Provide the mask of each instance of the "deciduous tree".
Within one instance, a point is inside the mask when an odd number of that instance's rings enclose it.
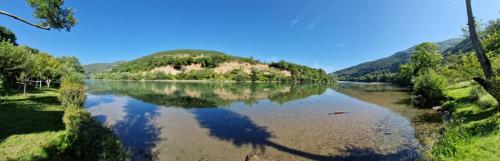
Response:
[[[465,0],[466,4],[468,24],[470,34],[469,35],[471,41],[478,60],[484,74],[485,78],[477,77],[473,79],[479,84],[498,101],[500,100],[500,80],[496,78],[495,74],[493,71],[491,63],[479,39],[478,35],[476,31],[475,19],[473,15],[472,9],[471,0]]]
[[[26,0],[27,4],[33,9],[33,16],[40,22],[34,23],[29,21],[6,11],[0,10],[0,14],[7,16],[25,23],[32,26],[42,29],[46,30],[55,29],[59,30],[62,29],[69,31],[77,22],[74,16],[74,11],[69,8],[65,8],[63,5],[65,0]]]

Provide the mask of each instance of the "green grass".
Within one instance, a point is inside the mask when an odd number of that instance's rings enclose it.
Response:
[[[444,133],[440,140],[432,149],[435,160],[456,161],[476,161],[483,160],[485,161],[500,160],[500,113],[497,113],[496,108],[498,105],[491,96],[481,92],[478,98],[473,98],[474,92],[471,92],[478,86],[469,86],[461,88],[446,90],[446,94],[455,101],[454,109],[455,109],[452,116],[453,122],[447,124]]]
[[[44,149],[58,139],[65,131],[62,119],[64,112],[57,98],[58,94],[56,90],[52,89],[45,89],[39,91],[35,89],[34,93],[30,93],[25,96],[21,93],[15,93],[0,98],[0,160],[32,160],[32,158],[39,158],[47,155]]]

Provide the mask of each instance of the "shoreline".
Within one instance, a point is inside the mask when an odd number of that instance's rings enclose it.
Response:
[[[172,82],[191,83],[327,83],[325,82],[299,82],[293,81],[289,82],[285,81],[244,81],[224,80],[121,80],[101,79],[84,79],[87,81],[121,81],[140,82]],[[331,81],[334,82],[342,82],[340,81]]]

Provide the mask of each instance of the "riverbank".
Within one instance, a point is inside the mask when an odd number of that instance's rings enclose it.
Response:
[[[432,148],[432,155],[434,160],[447,160],[451,161],[456,160],[500,160],[500,151],[499,147],[500,133],[500,113],[497,112],[498,103],[489,95],[482,91],[480,87],[471,85],[455,85],[455,87],[451,86],[445,94],[453,100],[444,104],[443,108],[452,112],[451,118],[444,127],[444,131],[438,142]]]
[[[8,96],[0,96],[0,160],[18,160],[20,161],[37,160],[127,160],[128,156],[118,139],[109,129],[102,126],[81,107],[63,107],[58,99],[61,95],[57,89],[49,88],[35,89],[25,95],[18,92],[9,93]]]

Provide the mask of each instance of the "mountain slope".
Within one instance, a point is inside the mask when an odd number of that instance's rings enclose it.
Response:
[[[360,77],[374,73],[387,72],[396,72],[401,64],[408,62],[415,49],[416,45],[410,48],[403,51],[398,52],[388,57],[380,59],[373,61],[367,62],[344,69],[332,73],[330,74],[335,75],[342,79],[347,79],[347,80],[355,78]],[[440,51],[444,53],[445,56],[471,50],[467,40],[460,38],[456,38],[436,43]]]
[[[90,78],[92,75],[104,72],[110,71],[115,67],[121,64],[127,62],[125,61],[116,61],[118,62],[108,63],[96,63],[84,65],[83,66],[85,72],[85,76],[88,78]]]

